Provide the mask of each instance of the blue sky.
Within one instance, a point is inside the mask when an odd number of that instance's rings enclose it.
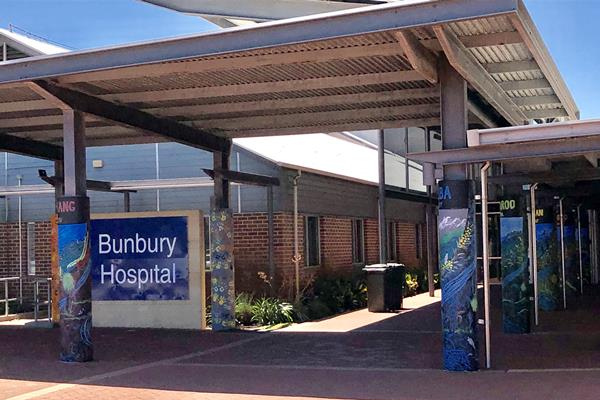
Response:
[[[188,16],[146,4],[137,0],[2,0],[2,11],[0,15],[0,27],[7,27],[9,23],[39,35],[78,49],[89,48],[200,32],[215,29],[213,25],[199,18]],[[597,44],[597,29],[600,19],[600,0],[524,0],[562,74],[572,92],[584,118],[600,118],[600,102],[596,99],[600,90],[597,68],[600,63],[600,49]]]

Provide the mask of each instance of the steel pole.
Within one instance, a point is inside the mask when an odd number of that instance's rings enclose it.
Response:
[[[534,321],[536,326],[540,325],[539,324],[539,296],[537,262],[537,245],[536,210],[536,198],[535,191],[538,185],[537,183],[530,186],[531,216],[532,233],[531,236],[531,245],[533,280],[534,298]]]
[[[386,194],[385,185],[385,157],[384,134],[384,130],[379,130],[378,135],[378,172],[379,182],[378,189],[379,187],[378,202],[378,217],[379,239],[379,260],[380,264],[384,264],[388,261],[387,246],[386,218],[385,211],[385,198]]]
[[[491,368],[491,348],[490,305],[489,269],[489,245],[488,196],[487,188],[488,180],[488,170],[490,167],[490,163],[486,162],[481,169],[481,195],[482,229],[482,238],[483,244],[482,248],[483,266],[484,294],[484,308],[485,332],[486,368]]]

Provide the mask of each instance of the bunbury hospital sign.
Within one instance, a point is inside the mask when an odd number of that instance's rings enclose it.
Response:
[[[96,219],[91,221],[91,243],[93,288],[92,295],[93,300],[101,301],[120,300],[189,300],[189,271],[187,218],[182,216],[174,217],[152,217],[105,219]]]

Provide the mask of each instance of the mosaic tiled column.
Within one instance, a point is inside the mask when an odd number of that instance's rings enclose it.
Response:
[[[441,183],[439,189],[439,223],[438,230],[440,275],[442,294],[441,307],[442,311],[443,346],[444,368],[451,371],[473,371],[479,369],[478,350],[478,340],[476,326],[477,299],[476,294],[476,254],[475,211],[469,201],[469,181],[447,180]]]
[[[563,237],[565,257],[565,267],[566,289],[567,295],[576,295],[579,291],[579,259],[577,237],[577,224],[575,215],[571,210],[567,211],[565,209],[564,218],[564,233]]]
[[[520,197],[513,197],[500,200],[501,217],[500,222],[501,253],[503,329],[504,333],[529,333],[531,328],[530,323],[530,295],[529,274],[527,218],[524,217],[524,211]]]
[[[210,217],[211,246],[210,250],[211,260],[211,275],[212,297],[211,305],[212,327],[213,331],[217,331],[230,330],[236,328],[235,315],[234,263],[233,258],[234,241],[233,230],[233,215],[231,209],[212,209]]]
[[[555,220],[555,213],[553,207],[545,207],[536,209],[536,237],[537,263],[539,306],[540,310],[547,311],[553,311],[559,308],[561,300],[559,281],[560,253],[560,246],[557,226]]]
[[[91,274],[89,214],[89,199],[85,197],[65,197],[57,199],[57,210],[59,214],[58,237],[58,248],[60,281],[59,302],[61,338],[61,349],[60,360],[66,362],[84,362],[93,360],[93,349],[91,340],[92,312],[91,291],[92,287]]]

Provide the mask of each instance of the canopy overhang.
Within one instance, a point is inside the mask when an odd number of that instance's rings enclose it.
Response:
[[[491,161],[507,161],[534,158],[560,158],[578,156],[583,156],[600,152],[600,120],[583,120],[549,124],[511,127],[497,129],[477,130],[468,131],[468,147],[463,149],[455,149],[408,154],[407,157],[411,160],[430,164],[443,165],[480,163]]]
[[[440,125],[440,97],[437,76],[437,60],[444,55],[467,81],[471,92],[479,100],[471,106],[472,118],[484,126],[519,125],[536,118],[578,119],[577,107],[540,37],[521,0],[420,0],[401,2],[223,30],[204,34],[123,46],[24,59],[0,64],[0,134],[20,139],[18,151],[31,149],[28,154],[50,158],[59,154],[62,140],[62,109],[73,108],[86,113],[87,145],[107,145],[175,141],[213,151],[223,151],[229,138],[242,137]],[[15,151],[6,144],[4,150]]]

